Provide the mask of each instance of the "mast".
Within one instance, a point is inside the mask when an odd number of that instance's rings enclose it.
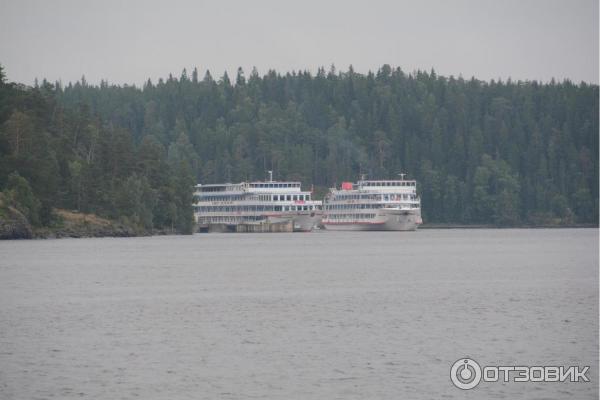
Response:
[[[274,171],[270,170],[266,172],[270,173],[269,174],[269,182],[273,182],[273,172]]]

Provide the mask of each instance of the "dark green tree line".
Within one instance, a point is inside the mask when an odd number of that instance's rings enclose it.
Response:
[[[65,86],[45,82],[30,89],[3,81],[0,97],[1,154],[0,185],[6,186],[8,175],[16,170],[30,185],[40,204],[40,222],[51,205],[129,218],[143,225],[189,229],[191,185],[197,181],[207,183],[265,178],[266,170],[274,170],[277,179],[296,179],[321,191],[344,180],[355,180],[362,172],[372,178],[392,178],[402,171],[419,180],[425,222],[513,224],[517,223],[598,222],[598,86],[585,83],[489,81],[438,76],[434,71],[409,73],[384,65],[376,73],[358,74],[351,67],[345,71],[319,69],[315,75],[302,70],[283,74],[271,71],[261,77],[254,69],[248,76],[240,68],[233,80],[226,74],[216,80],[208,70],[203,76],[196,70],[153,83],[149,80],[142,86],[90,85],[84,80]]]
[[[102,119],[90,104],[83,102],[71,110],[60,103],[60,87],[46,82],[33,88],[6,83],[3,76],[0,82],[0,189],[13,204],[25,214],[34,226],[50,225],[53,217],[52,208],[62,208],[98,214],[116,220],[121,220],[144,229],[168,229],[184,233],[192,232],[191,190],[195,182],[191,170],[198,167],[183,153],[171,152],[151,135],[139,141],[132,136],[130,128]]]

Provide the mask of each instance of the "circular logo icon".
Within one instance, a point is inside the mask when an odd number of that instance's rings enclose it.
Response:
[[[451,368],[450,377],[453,384],[457,387],[464,390],[472,389],[478,385],[482,377],[482,373],[480,365],[475,361],[469,358],[463,358],[456,361]]]

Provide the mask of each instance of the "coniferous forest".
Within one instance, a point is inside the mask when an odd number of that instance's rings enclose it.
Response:
[[[371,179],[396,177],[401,171],[418,180],[424,223],[519,225],[598,223],[598,145],[599,129],[598,86],[584,83],[520,81],[486,81],[440,76],[433,71],[407,73],[384,64],[375,74],[320,68],[316,74],[306,72],[246,74],[240,69],[233,79],[225,74],[218,78],[196,70],[153,82],[149,80],[142,87],[87,83],[85,79],[66,85],[42,81],[31,87],[8,82],[0,68],[0,188],[5,199],[24,213],[34,226],[48,226],[55,217],[54,209],[76,210],[134,224],[146,229],[169,229],[189,233],[193,229],[191,204],[193,184],[265,179],[267,170],[274,170],[274,178],[300,180],[307,189],[313,184],[318,198],[331,186],[365,174]]]

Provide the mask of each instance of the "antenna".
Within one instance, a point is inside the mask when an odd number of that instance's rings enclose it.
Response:
[[[405,176],[406,176],[406,173],[399,173],[398,175],[400,176],[402,181],[403,181]]]
[[[269,182],[273,182],[273,172],[274,171],[270,170],[266,172],[270,173],[269,174]]]

